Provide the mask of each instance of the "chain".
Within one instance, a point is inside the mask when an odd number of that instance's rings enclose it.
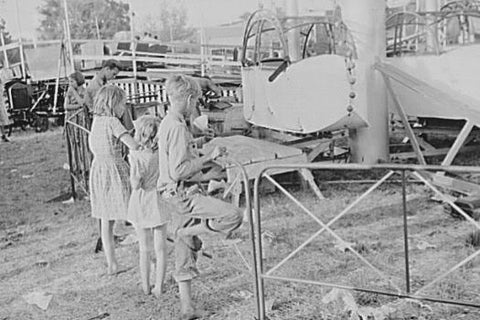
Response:
[[[347,112],[350,114],[354,109],[354,105],[353,101],[356,97],[356,94],[354,86],[356,82],[355,62],[353,59],[353,52],[350,48],[347,52],[345,59],[345,63],[347,74],[348,81],[350,86],[349,101],[347,108]]]

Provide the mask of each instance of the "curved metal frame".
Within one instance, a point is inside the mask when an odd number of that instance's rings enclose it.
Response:
[[[309,30],[305,33],[301,33],[305,38],[303,41],[303,46],[302,59],[307,58],[308,41],[313,33],[313,29],[315,25],[324,25],[327,34],[329,38],[329,54],[336,54],[336,42],[338,39],[337,33],[345,34],[343,41],[353,53],[353,57],[357,56],[355,44],[351,33],[345,23],[341,21],[335,21],[331,18],[321,17],[293,18],[291,16],[280,21],[273,12],[266,10],[258,10],[251,15],[244,30],[241,61],[243,67],[260,64],[259,52],[261,45],[261,37],[262,33],[275,30],[281,43],[282,50],[284,53],[282,60],[290,62],[288,43],[286,39],[286,33],[292,30],[307,26]],[[248,47],[248,41],[255,36],[254,61],[247,60],[246,55]],[[263,29],[266,22],[272,25],[272,28]]]
[[[431,24],[428,23],[425,17],[414,12],[404,11],[393,14],[387,18],[385,23],[387,31],[389,29],[394,28],[394,32],[393,55],[398,57],[402,51],[402,43],[409,40],[417,39],[421,37],[430,35],[433,40],[433,48],[436,54],[439,54],[440,52],[438,40],[431,28]],[[412,25],[424,27],[425,31],[418,32],[412,35],[408,36],[404,38],[403,32],[404,30],[404,26]],[[398,45],[400,45],[400,50],[398,50]],[[387,51],[389,46],[387,45]]]

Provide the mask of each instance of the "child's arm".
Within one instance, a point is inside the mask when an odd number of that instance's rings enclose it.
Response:
[[[85,99],[81,97],[80,96],[78,92],[74,89],[72,90],[72,94],[76,101],[78,105],[83,106],[85,103]]]
[[[140,166],[139,168],[138,162],[134,155],[135,151],[134,151],[129,154],[130,174],[130,181],[132,189],[136,190],[141,188],[143,183],[142,179],[142,175],[140,171]]]
[[[126,131],[119,137],[120,141],[126,145],[129,149],[133,150],[137,150],[139,149],[139,145],[127,131]]]
[[[138,144],[128,132],[126,128],[123,126],[118,118],[114,117],[112,123],[111,121],[112,131],[113,135],[117,138],[123,143],[130,149],[134,150],[138,150],[139,149],[139,145]]]
[[[185,126],[178,126],[171,129],[168,135],[168,144],[167,148],[169,156],[169,161],[168,163],[171,176],[174,180],[179,181],[184,180],[200,172],[204,164],[212,160],[217,156],[212,152],[200,157],[193,157],[189,150],[189,146],[192,141],[190,140],[188,130]]]

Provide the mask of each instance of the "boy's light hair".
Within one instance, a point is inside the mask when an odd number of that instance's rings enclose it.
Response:
[[[135,132],[134,139],[143,147],[150,149],[156,149],[158,140],[157,137],[157,133],[161,122],[160,118],[156,117],[152,115],[143,115],[134,121]]]
[[[95,115],[106,116],[116,116],[114,111],[115,107],[122,103],[125,98],[125,91],[116,85],[108,84],[100,88],[95,97],[94,102],[94,106],[93,111]]]
[[[200,86],[192,77],[184,75],[174,75],[167,80],[165,85],[167,94],[170,100],[177,101],[182,101],[186,100],[190,96],[195,97],[200,97],[202,93]]]

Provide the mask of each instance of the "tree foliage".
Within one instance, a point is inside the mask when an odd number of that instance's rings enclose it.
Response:
[[[107,39],[112,37],[116,32],[130,30],[130,20],[128,15],[129,5],[125,3],[113,0],[67,0],[70,30],[72,39]],[[65,13],[63,5],[64,0],[43,0],[43,3],[38,8],[39,13],[43,16],[40,26],[37,30],[40,34],[40,38],[44,40],[61,39],[64,34],[64,29]]]
[[[0,32],[3,33],[4,40],[5,44],[8,44],[12,42],[12,40],[11,36],[7,30],[6,29],[6,21],[2,18],[0,18]]]
[[[158,15],[151,15],[147,16],[143,23],[143,27],[144,31],[158,36],[158,39],[166,42],[182,40],[190,40],[196,31],[196,29],[188,26],[187,16],[185,8],[180,5],[173,5],[165,0],[163,0],[161,6],[162,8]]]

